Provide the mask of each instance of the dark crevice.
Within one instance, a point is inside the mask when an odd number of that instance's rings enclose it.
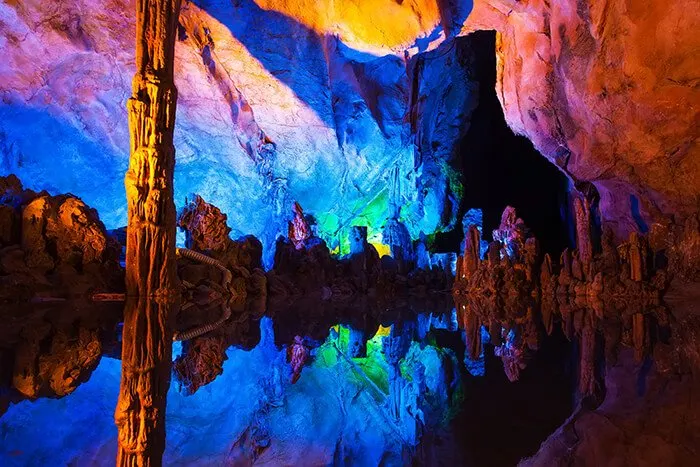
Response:
[[[476,45],[475,75],[479,82],[479,103],[471,118],[471,126],[457,146],[455,158],[461,167],[464,194],[459,213],[461,218],[470,207],[483,209],[484,231],[486,239],[490,239],[491,231],[498,227],[503,209],[509,205],[515,207],[520,218],[524,219],[541,243],[543,251],[556,255],[570,245],[569,182],[566,176],[535,149],[529,139],[514,134],[507,124],[495,89],[496,79],[495,31],[480,31],[473,34]],[[456,250],[463,237],[462,226],[458,225],[454,230],[437,236],[435,245],[438,250]]]

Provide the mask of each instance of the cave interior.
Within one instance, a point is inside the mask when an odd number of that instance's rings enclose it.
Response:
[[[0,66],[0,442],[0,465],[266,465],[401,466],[697,465],[700,448],[700,82],[697,77],[700,15],[697,0],[632,6],[628,2],[471,0],[125,0],[78,2],[0,2],[0,43],[6,58]]]

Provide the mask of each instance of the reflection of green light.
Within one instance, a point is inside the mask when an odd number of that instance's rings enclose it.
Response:
[[[350,331],[347,326],[341,325],[337,325],[338,333],[338,345],[341,351],[347,352],[348,348],[350,335]]]
[[[353,358],[351,359],[364,374],[384,393],[388,393],[388,367],[382,351],[381,336],[377,335],[372,340],[368,341],[367,352],[367,357]],[[329,336],[325,343],[318,348],[316,352],[315,365],[327,368],[332,367],[343,362],[344,358],[338,354],[338,349],[347,356],[347,351],[349,342],[350,332],[349,327],[342,325],[338,325],[333,327],[337,332],[338,337],[335,341]],[[363,383],[361,378],[354,377],[352,372],[345,373],[359,384],[368,384],[365,382]]]
[[[416,377],[416,371],[419,365],[423,367],[426,390],[419,398],[421,406],[432,424],[446,427],[457,414],[465,397],[463,384],[457,384],[449,399],[444,391],[448,382],[445,378],[449,376],[447,372],[458,361],[451,350],[438,347],[434,339],[428,339],[423,345],[413,341],[406,355],[399,363],[400,373],[405,385],[411,385]],[[383,340],[390,333],[391,327],[380,327],[375,335],[367,341],[367,357],[350,359],[354,368],[338,374],[344,374],[348,384],[364,387],[378,403],[384,403],[384,398],[389,395],[389,366],[383,352]],[[333,326],[338,339],[329,338],[317,351],[314,365],[330,368],[339,365],[348,365],[348,361],[338,353],[338,349],[346,355],[350,339],[350,327],[343,325]],[[383,393],[378,395],[376,388]],[[451,360],[452,364],[446,364]]]

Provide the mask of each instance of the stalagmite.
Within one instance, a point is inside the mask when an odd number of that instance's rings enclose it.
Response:
[[[466,233],[465,241],[464,254],[461,270],[462,278],[468,280],[471,276],[478,268],[480,261],[480,234],[477,226],[471,225]]]
[[[587,200],[582,200],[577,197],[574,201],[574,206],[576,225],[576,245],[578,252],[579,259],[582,265],[586,279],[590,275],[590,271],[593,255],[593,249],[591,235],[591,216],[589,204]]]
[[[289,222],[288,232],[288,236],[297,250],[299,250],[305,247],[305,243],[311,236],[311,231],[310,227],[305,219],[302,207],[298,202],[295,202],[293,207],[294,215],[293,220]]]
[[[642,281],[644,279],[646,258],[646,253],[642,239],[639,236],[636,232],[632,232],[629,239],[628,254],[628,261],[630,269],[630,279],[636,282]]]
[[[117,461],[118,466],[143,466],[160,465],[165,444],[165,412],[166,396],[170,381],[172,344],[172,317],[177,295],[175,244],[176,215],[173,200],[174,147],[173,134],[177,93],[173,78],[174,49],[180,4],[180,0],[137,0],[136,73],[133,80],[133,94],[127,103],[131,143],[130,165],[125,179],[128,207],[126,263],[127,302],[124,313],[124,327],[122,341],[122,372],[119,398],[115,412],[115,420],[119,431]]]

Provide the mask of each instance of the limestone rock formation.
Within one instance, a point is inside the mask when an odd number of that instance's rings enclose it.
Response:
[[[472,45],[468,37],[435,50],[444,37],[442,22],[456,28],[465,12],[452,16],[459,8],[445,9],[431,1],[340,4],[308,1],[278,2],[239,1],[184,1],[175,52],[175,78],[179,93],[175,138],[177,157],[175,196],[179,208],[189,193],[197,192],[227,212],[234,235],[253,234],[270,250],[278,232],[286,226],[294,199],[309,212],[320,213],[319,232],[325,239],[345,238],[350,219],[365,217],[372,239],[380,234],[389,201],[387,188],[396,169],[404,182],[401,188],[404,217],[413,237],[454,224],[460,189],[449,160],[457,137],[465,131],[476,99],[470,65]],[[127,165],[129,151],[125,104],[130,94],[129,76],[134,72],[134,14],[134,0],[117,0],[80,6],[64,0],[48,4],[36,1],[0,4],[0,41],[8,59],[0,65],[0,122],[0,174],[17,173],[31,188],[74,193],[98,210],[109,229],[127,224],[121,176]],[[377,15],[377,7],[393,16]],[[415,143],[411,133],[421,133]]]
[[[0,239],[0,302],[21,302],[65,299],[80,295],[84,297],[96,289],[123,290],[123,272],[118,262],[119,249],[115,239],[108,235],[96,211],[88,206],[80,199],[71,195],[50,196],[46,192],[38,193],[24,189],[19,179],[12,175],[8,177],[0,177],[0,216],[2,220]]]
[[[581,351],[579,362],[579,391],[582,397],[594,396],[603,389],[596,370],[597,357],[603,352],[597,336],[604,336],[605,349],[615,349],[621,344],[634,348],[637,361],[641,362],[653,352],[650,326],[653,322],[663,327],[669,313],[660,302],[661,293],[668,285],[665,271],[657,271],[652,278],[652,264],[646,262],[649,254],[645,239],[632,232],[628,241],[615,248],[607,245],[594,255],[592,249],[592,219],[586,204],[578,202],[578,240],[583,249],[566,250],[562,253],[557,275],[549,254],[540,259],[536,239],[530,237],[524,222],[511,206],[505,209],[501,223],[485,258],[481,258],[479,251],[480,236],[476,226],[469,226],[464,254],[458,260],[458,274],[454,287],[459,316],[466,334],[467,358],[477,360],[482,352],[481,325],[489,330],[491,341],[504,361],[504,368],[510,380],[517,380],[519,371],[524,368],[528,354],[537,350],[541,337],[538,329],[541,323],[548,334],[552,333],[555,320],[559,320],[566,338],[580,341]],[[607,352],[607,357],[614,361],[614,352]],[[611,235],[606,235],[606,242],[611,241]]]
[[[126,255],[126,300],[122,341],[122,366],[119,395],[114,413],[118,432],[117,466],[146,465],[160,465],[165,447],[165,407],[171,372],[174,311],[179,298],[175,251],[176,215],[173,197],[173,182],[175,159],[173,140],[177,94],[174,79],[174,52],[180,5],[180,0],[136,0],[136,70],[132,84],[132,95],[127,102],[130,142],[129,168],[124,179],[128,212]]]
[[[527,136],[537,149],[565,172],[581,191],[587,182],[593,184],[600,197],[600,214],[621,238],[633,231],[648,228],[652,221],[667,221],[675,218],[676,224],[683,225],[684,218],[698,211],[700,199],[700,159],[698,152],[700,95],[697,76],[698,58],[693,51],[699,47],[697,1],[689,0],[674,3],[654,2],[633,5],[621,0],[603,2],[566,0],[557,2],[492,0],[476,2],[461,32],[494,28],[498,33],[498,68],[497,91],[509,126],[517,133]]]

